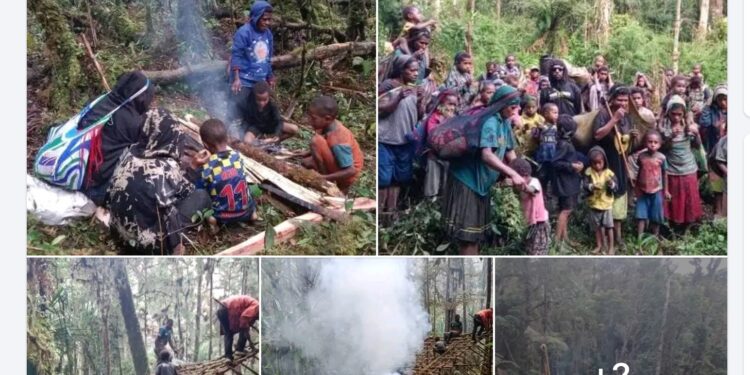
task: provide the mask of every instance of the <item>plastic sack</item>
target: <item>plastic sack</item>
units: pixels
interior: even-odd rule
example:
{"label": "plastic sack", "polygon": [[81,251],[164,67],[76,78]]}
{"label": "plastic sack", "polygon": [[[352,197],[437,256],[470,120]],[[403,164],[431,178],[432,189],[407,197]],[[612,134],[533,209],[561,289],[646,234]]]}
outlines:
{"label": "plastic sack", "polygon": [[26,184],[27,182],[27,212],[46,225],[65,225],[69,223],[71,219],[81,217],[89,217],[93,215],[96,210],[96,205],[81,192],[75,192],[52,186],[39,179],[27,174]]}

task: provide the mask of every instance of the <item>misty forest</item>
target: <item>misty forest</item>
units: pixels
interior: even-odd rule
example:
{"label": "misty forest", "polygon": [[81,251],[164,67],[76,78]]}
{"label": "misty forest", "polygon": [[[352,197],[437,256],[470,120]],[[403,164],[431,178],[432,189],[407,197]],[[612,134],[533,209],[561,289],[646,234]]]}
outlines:
{"label": "misty forest", "polygon": [[[261,221],[222,226],[215,235],[205,222],[213,210],[197,211],[181,235],[186,254],[212,254],[226,250],[230,253],[317,254],[324,252],[350,254],[374,253],[375,219],[368,211],[374,203],[375,116],[373,111],[375,62],[374,2],[369,0],[275,0],[269,28],[273,35],[271,99],[284,122],[297,126],[298,134],[282,143],[271,141],[229,145],[240,153]],[[167,109],[179,119],[188,135],[200,142],[196,127],[211,117],[226,121],[230,99],[229,62],[235,33],[249,21],[249,10],[254,1],[228,0],[37,0],[27,2],[27,172],[33,176],[35,157],[53,125],[63,124],[92,100],[114,88],[122,74],[140,69],[156,88],[151,106]],[[353,184],[344,192],[316,171],[302,167],[302,153],[308,149],[314,131],[305,115],[309,102],[319,95],[333,96],[338,105],[338,118],[353,134],[362,151],[364,166]],[[52,225],[34,214],[42,208],[34,207],[27,222],[29,252],[38,255],[60,254],[93,255],[112,254],[120,245],[106,227],[107,217],[79,211],[81,217],[61,225]]]}
{"label": "misty forest", "polygon": [[[475,314],[489,308],[491,303],[491,259],[466,258],[462,259],[282,259],[263,260],[263,374],[289,374],[308,375],[329,374],[419,375],[492,374],[492,329],[477,333],[477,342],[472,341],[473,318]],[[444,335],[451,329],[455,331],[451,338]],[[452,323],[457,316],[462,326]]]}
{"label": "misty forest", "polygon": [[601,368],[604,374],[622,374],[611,370],[616,363],[626,363],[632,373],[647,373],[657,375],[699,374],[716,375],[727,373],[727,306],[726,297],[727,277],[726,262],[722,259],[695,258],[691,259],[592,260],[562,260],[504,259],[496,263],[496,362],[497,374],[526,374],[561,375],[594,374]]}
{"label": "misty forest", "polygon": [[[27,262],[27,373],[43,375],[54,374],[77,375],[95,374],[112,375],[134,374],[139,375],[153,374],[157,365],[156,338],[161,335],[168,320],[172,320],[171,343],[164,346],[160,353],[167,351],[172,354],[171,363],[181,375],[214,374],[258,374],[257,349],[236,357],[233,363],[222,358],[224,340],[216,316],[221,300],[232,295],[246,295],[258,299],[258,259],[175,259],[136,258],[120,259],[86,258],[34,258]],[[251,329],[250,337],[253,343],[258,343],[258,332]]]}

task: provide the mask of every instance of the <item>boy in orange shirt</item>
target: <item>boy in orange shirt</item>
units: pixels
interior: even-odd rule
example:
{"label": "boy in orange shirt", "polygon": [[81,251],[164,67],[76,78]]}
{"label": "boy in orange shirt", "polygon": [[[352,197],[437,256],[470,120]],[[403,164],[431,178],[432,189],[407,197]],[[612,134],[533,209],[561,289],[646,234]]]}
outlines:
{"label": "boy in orange shirt", "polygon": [[316,170],[327,180],[335,182],[341,191],[346,193],[356,180],[363,167],[363,157],[359,145],[351,131],[336,119],[338,114],[338,107],[335,99],[328,96],[318,96],[310,102],[307,113],[310,124],[315,131],[315,135],[311,138],[309,156],[303,160],[303,166]]}

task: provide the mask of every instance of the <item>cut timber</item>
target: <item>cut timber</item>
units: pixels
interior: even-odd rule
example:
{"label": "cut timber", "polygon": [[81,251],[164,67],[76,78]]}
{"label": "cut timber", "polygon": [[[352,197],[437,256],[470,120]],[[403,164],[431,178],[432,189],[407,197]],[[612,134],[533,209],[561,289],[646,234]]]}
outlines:
{"label": "cut timber", "polygon": [[[319,214],[310,212],[285,221],[275,226],[274,230],[276,234],[274,241],[277,244],[289,240],[294,236],[301,225],[305,222],[313,223],[323,221],[323,216]],[[237,245],[231,247],[217,254],[218,255],[232,256],[247,255],[256,255],[262,251],[265,247],[265,232],[262,232]],[[354,202],[353,210],[372,210],[376,208],[376,201],[366,198],[356,198]],[[342,213],[344,208],[339,208]]]}
{"label": "cut timber", "polygon": [[268,184],[261,184],[261,188],[269,192],[290,202],[294,203],[314,212],[338,221],[344,221],[349,217],[346,213],[339,210],[332,210],[325,207],[309,204],[296,198],[296,197],[286,193],[282,190]]}
{"label": "cut timber", "polygon": [[[216,60],[205,63],[181,67],[173,70],[153,71],[144,71],[143,73],[153,82],[157,84],[169,84],[177,82],[192,74],[202,74],[221,73],[226,72],[227,66],[227,61],[223,60]],[[349,42],[347,43],[339,43],[317,47],[311,50],[307,51],[305,58],[307,61],[314,60],[323,60],[348,53],[352,56],[375,56],[375,42]],[[298,66],[302,64],[302,57],[299,52],[294,52],[288,54],[272,57],[272,66],[276,69],[281,69]]]}
{"label": "cut timber", "polygon": [[256,374],[258,373],[245,364],[247,363],[245,362],[257,360],[258,351],[257,349],[241,355],[235,352],[235,357],[233,361],[230,362],[223,358],[202,362],[182,364],[177,366],[177,374],[182,375],[207,375],[224,374],[231,371],[233,373],[242,373],[240,369],[245,368]]}
{"label": "cut timber", "polygon": [[259,162],[299,184],[316,189],[330,196],[343,196],[336,184],[324,179],[320,174],[313,170],[308,169],[279,160],[262,150],[238,140],[231,143],[232,148],[244,155]]}

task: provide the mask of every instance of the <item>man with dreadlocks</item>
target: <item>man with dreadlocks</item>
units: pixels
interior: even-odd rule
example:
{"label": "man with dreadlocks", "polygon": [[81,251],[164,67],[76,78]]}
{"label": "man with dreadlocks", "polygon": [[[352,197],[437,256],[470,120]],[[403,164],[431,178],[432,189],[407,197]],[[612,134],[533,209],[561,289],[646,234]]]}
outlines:
{"label": "man with dreadlocks", "polygon": [[603,149],[610,168],[614,173],[618,183],[613,193],[615,198],[612,210],[612,215],[614,222],[614,238],[618,245],[622,245],[623,239],[621,230],[622,222],[627,217],[628,199],[628,181],[632,181],[626,162],[626,157],[631,149],[635,149],[640,136],[637,129],[633,125],[627,115],[630,96],[630,90],[624,85],[615,85],[610,89],[608,101],[599,111],[594,120],[594,142]]}
{"label": "man with dreadlocks", "polygon": [[557,105],[560,115],[565,114],[572,116],[580,114],[582,109],[580,89],[569,79],[567,69],[564,63],[558,59],[553,59],[550,68],[550,87],[541,90],[540,97],[540,106],[542,107],[548,103],[553,103]]}

